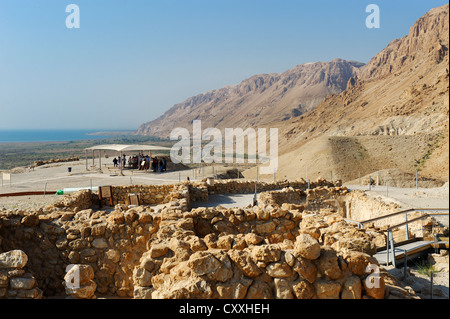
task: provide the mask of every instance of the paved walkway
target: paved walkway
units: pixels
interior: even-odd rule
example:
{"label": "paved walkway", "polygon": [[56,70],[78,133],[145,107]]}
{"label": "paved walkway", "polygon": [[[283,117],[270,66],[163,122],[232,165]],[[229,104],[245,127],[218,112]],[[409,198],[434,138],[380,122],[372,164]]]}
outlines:
{"label": "paved walkway", "polygon": [[191,203],[191,208],[202,207],[216,207],[220,205],[226,208],[243,208],[249,206],[247,205],[252,205],[253,201],[254,194],[238,194],[220,195],[209,195],[209,202],[197,202]]}

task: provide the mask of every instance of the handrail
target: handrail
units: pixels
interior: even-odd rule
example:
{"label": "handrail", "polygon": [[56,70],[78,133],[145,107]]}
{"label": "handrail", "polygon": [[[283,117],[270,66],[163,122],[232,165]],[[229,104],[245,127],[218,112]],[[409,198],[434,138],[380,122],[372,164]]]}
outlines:
{"label": "handrail", "polygon": [[450,213],[446,213],[428,214],[426,213],[420,217],[414,219],[408,220],[399,224],[390,227],[386,230],[388,231],[401,226],[406,225],[413,222],[420,220],[427,217],[434,216],[448,216],[449,214]]}
{"label": "handrail", "polygon": [[[447,217],[450,213],[426,213],[419,217],[407,221],[407,212],[430,211],[449,211],[449,209],[444,209],[411,209],[404,211],[388,215],[382,217],[388,218],[394,215],[405,214],[405,222],[400,223],[396,225],[390,227],[386,230],[387,234],[386,246],[386,264],[389,265],[389,260],[390,246],[392,247],[392,262],[395,267],[396,265],[395,250],[396,248],[394,244],[393,229],[398,228],[396,227],[406,226],[406,239],[409,240],[409,235],[408,224],[431,216],[437,216],[435,215],[441,216],[446,215]],[[429,243],[436,243],[436,240]]]}
{"label": "handrail", "polygon": [[449,211],[449,209],[447,208],[419,208],[415,209],[414,208],[410,209],[393,213],[386,215],[381,216],[364,221],[358,223],[364,224],[369,223],[380,220],[384,219],[403,214],[411,212],[426,211]]}

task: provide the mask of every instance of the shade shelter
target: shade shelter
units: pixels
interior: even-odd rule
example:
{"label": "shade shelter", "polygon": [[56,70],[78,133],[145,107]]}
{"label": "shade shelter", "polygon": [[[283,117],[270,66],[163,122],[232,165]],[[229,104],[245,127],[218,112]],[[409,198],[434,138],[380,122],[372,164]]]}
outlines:
{"label": "shade shelter", "polygon": [[[92,151],[93,166],[95,166],[95,152],[98,151],[99,153],[99,166],[101,170],[101,151],[114,151],[118,153],[121,158],[124,154],[128,152],[150,152],[151,157],[151,152],[156,151],[170,151],[171,149],[167,147],[160,146],[154,145],[134,145],[112,144],[107,144],[103,145],[99,145],[88,148],[85,149],[86,159],[86,170],[88,170],[88,151]],[[120,169],[122,176],[122,170],[123,168],[121,164]]]}

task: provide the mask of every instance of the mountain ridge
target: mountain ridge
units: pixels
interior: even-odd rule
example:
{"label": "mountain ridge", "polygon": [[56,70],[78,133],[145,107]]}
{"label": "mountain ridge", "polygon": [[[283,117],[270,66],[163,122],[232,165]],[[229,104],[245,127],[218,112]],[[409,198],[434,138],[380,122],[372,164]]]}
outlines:
{"label": "mountain ridge", "polygon": [[[306,152],[316,158],[315,163],[309,168],[310,176],[329,176],[329,172],[324,172],[333,169],[336,177],[346,180],[354,180],[358,175],[358,169],[364,175],[383,169],[400,169],[414,174],[417,169],[426,177],[442,180],[448,180],[449,110],[448,36],[449,4],[433,9],[415,22],[407,35],[392,42],[360,69],[359,74],[351,80],[347,89],[339,94],[329,96],[311,112],[283,123],[272,123],[280,128],[280,176],[303,177],[300,173],[294,174],[294,168],[305,164]],[[344,147],[338,147],[333,143],[342,143],[336,137],[344,137],[361,146],[367,156],[356,161],[358,154],[353,153]],[[327,154],[322,160],[314,143],[323,143],[322,149],[333,149],[335,154]],[[378,141],[374,140],[373,136],[379,136]],[[349,162],[353,163],[352,167],[347,167]]]}
{"label": "mountain ridge", "polygon": [[193,120],[201,120],[209,127],[216,127],[220,129],[227,127],[253,127],[270,123],[276,121],[284,121],[309,111],[321,102],[328,95],[342,92],[347,86],[348,80],[357,75],[357,71],[364,63],[335,59],[329,62],[318,62],[299,65],[282,73],[271,73],[256,75],[248,78],[236,85],[230,85],[219,89],[206,92],[189,98],[183,102],[175,105],[156,120],[141,125],[136,134],[145,135],[156,135],[162,137],[168,137],[171,130],[177,127],[189,128]]}

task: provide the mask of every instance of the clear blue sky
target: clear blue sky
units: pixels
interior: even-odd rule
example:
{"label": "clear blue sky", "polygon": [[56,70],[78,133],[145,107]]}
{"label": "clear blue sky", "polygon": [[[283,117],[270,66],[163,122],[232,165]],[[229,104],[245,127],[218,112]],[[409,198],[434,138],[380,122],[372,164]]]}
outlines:
{"label": "clear blue sky", "polygon": [[[337,58],[367,62],[392,40],[406,35],[414,22],[432,8],[449,3],[441,0],[371,0],[367,1],[357,0],[338,1],[334,0],[303,1],[297,0],[163,0],[0,0],[0,129],[44,128],[49,129],[74,128],[113,129],[136,129],[142,123],[155,119],[175,104],[199,93],[237,83],[255,74],[282,72],[302,63],[331,60]],[[366,29],[366,5],[376,3],[381,9],[381,29]],[[72,3],[79,5],[81,27],[77,29],[66,29],[66,6]]]}

